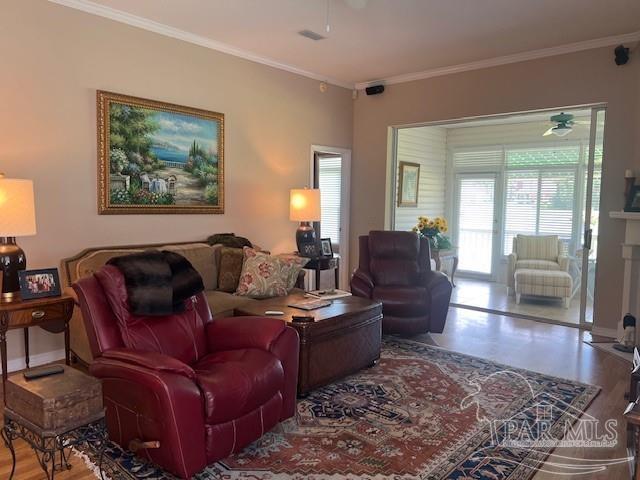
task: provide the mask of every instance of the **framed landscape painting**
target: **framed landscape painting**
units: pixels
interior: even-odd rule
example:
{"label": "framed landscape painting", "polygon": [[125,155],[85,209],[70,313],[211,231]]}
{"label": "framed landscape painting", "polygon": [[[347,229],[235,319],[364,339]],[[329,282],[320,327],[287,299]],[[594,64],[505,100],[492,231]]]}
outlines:
{"label": "framed landscape painting", "polygon": [[401,161],[399,164],[399,176],[398,199],[397,203],[398,207],[416,207],[418,203],[420,164]]}
{"label": "framed landscape painting", "polygon": [[102,91],[97,91],[99,184],[98,185],[99,214],[219,214],[224,213],[224,114]]}

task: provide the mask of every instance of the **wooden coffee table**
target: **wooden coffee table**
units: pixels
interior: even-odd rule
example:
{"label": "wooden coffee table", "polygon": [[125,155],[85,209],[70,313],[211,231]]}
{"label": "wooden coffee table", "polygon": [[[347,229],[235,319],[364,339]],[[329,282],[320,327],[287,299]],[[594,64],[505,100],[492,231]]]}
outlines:
{"label": "wooden coffee table", "polygon": [[[380,357],[382,326],[382,303],[352,296],[334,300],[331,306],[309,311],[288,307],[290,303],[304,299],[304,293],[293,293],[288,296],[255,302],[236,309],[235,314],[241,316],[264,316],[266,310],[277,310],[285,313],[273,318],[281,318],[298,331],[300,339],[300,353],[298,385],[298,395],[304,396],[314,389],[344,377],[366,367],[374,365]],[[292,321],[292,315],[313,315],[315,322],[301,323]]]}

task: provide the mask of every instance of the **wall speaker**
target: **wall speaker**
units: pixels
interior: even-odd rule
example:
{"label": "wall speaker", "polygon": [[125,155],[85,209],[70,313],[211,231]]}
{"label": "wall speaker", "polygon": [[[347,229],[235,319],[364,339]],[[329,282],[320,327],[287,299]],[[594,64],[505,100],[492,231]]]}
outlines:
{"label": "wall speaker", "polygon": [[615,61],[616,65],[621,66],[621,65],[625,65],[629,60],[629,48],[624,47],[623,45],[619,45],[614,49]]}
{"label": "wall speaker", "polygon": [[383,93],[385,89],[384,85],[376,85],[374,86],[367,87],[366,86],[365,91],[367,95],[375,95]]}

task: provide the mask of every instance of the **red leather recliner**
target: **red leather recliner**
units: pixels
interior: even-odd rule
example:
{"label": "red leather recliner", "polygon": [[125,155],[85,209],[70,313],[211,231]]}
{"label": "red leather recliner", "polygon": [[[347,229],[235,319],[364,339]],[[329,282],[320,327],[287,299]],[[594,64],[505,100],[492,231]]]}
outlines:
{"label": "red leather recliner", "polygon": [[351,290],[354,295],[380,301],[383,306],[383,332],[388,333],[399,333],[409,335],[430,332],[441,333],[444,328],[452,290],[452,285],[445,274],[431,270],[430,259],[430,247],[428,239],[411,232],[395,231],[372,231],[367,235],[359,237],[359,266],[351,280]]}
{"label": "red leather recliner", "polygon": [[129,311],[124,277],[115,266],[106,266],[92,276],[81,279],[73,287],[77,293],[94,359],[89,372],[102,380],[109,437],[126,449],[132,440],[159,441],[159,448],[141,449],[136,453],[181,478],[189,478],[209,464],[240,450],[279,423],[295,414],[299,343],[297,332],[278,319],[258,317],[239,317],[213,320],[204,295],[200,294],[187,301],[185,313],[159,317],[136,316]]}

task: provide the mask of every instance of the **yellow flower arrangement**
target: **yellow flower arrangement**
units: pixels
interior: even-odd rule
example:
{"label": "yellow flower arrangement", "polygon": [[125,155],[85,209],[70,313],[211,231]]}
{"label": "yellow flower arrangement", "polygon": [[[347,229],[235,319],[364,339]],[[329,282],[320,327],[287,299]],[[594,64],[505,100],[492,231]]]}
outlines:
{"label": "yellow flower arrangement", "polygon": [[418,216],[418,223],[412,229],[412,231],[428,238],[433,249],[446,249],[451,248],[451,243],[448,237],[444,235],[442,235],[448,231],[448,221],[443,217],[430,218],[425,216]]}

